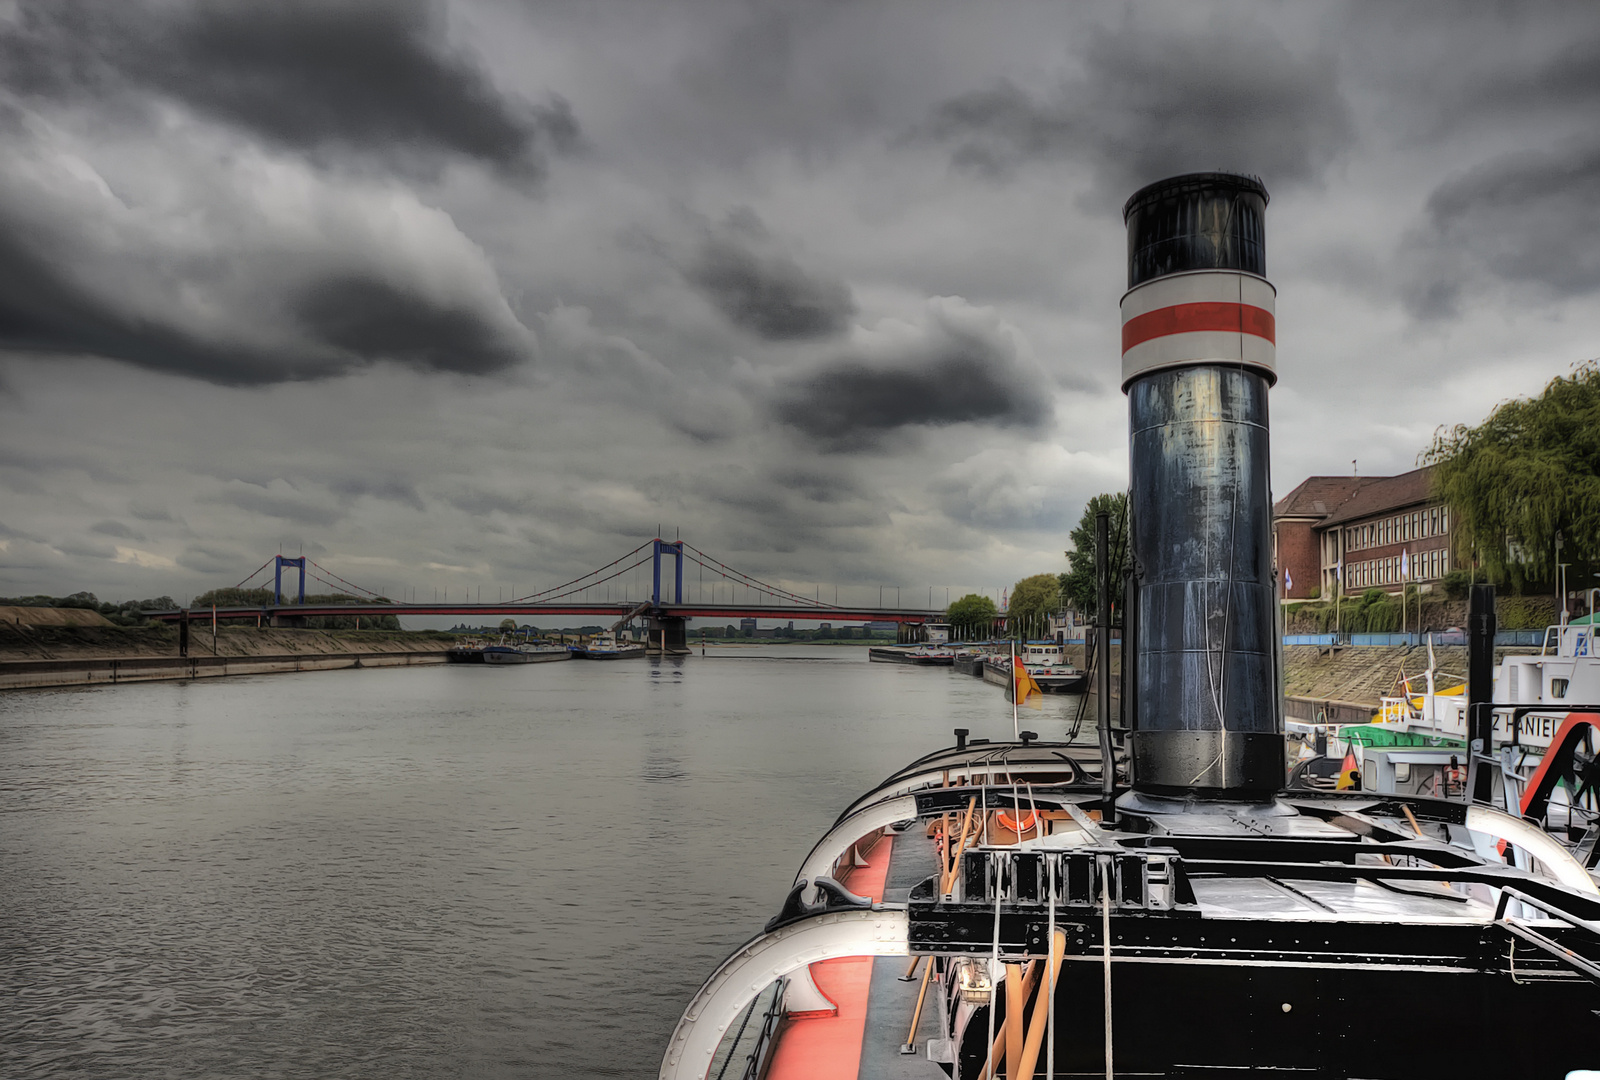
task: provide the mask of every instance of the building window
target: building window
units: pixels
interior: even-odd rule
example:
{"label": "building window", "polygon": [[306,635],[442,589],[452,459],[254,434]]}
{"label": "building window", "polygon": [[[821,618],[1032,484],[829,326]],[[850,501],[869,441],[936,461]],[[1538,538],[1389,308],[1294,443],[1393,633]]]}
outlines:
{"label": "building window", "polygon": [[1448,517],[1448,507],[1440,507],[1440,532],[1447,534],[1449,530]]}

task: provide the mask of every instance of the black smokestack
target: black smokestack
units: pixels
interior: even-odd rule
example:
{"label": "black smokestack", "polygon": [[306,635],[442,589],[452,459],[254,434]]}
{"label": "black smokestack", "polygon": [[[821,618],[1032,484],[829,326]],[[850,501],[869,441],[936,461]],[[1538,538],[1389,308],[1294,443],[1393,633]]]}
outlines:
{"label": "black smokestack", "polygon": [[1277,675],[1279,660],[1271,547],[1268,392],[1275,379],[1274,290],[1265,277],[1264,215],[1268,194],[1258,179],[1207,172],[1176,177],[1140,189],[1124,207],[1129,246],[1129,291],[1123,298],[1123,384],[1130,406],[1131,546],[1135,560],[1132,737],[1135,787],[1153,793],[1249,798],[1272,794],[1284,783],[1284,750]]}

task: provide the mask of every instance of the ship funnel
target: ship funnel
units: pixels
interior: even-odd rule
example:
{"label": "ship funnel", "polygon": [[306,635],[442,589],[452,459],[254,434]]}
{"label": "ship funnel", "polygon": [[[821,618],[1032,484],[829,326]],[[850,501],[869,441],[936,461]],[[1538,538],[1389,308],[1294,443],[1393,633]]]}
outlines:
{"label": "ship funnel", "polygon": [[1124,208],[1129,258],[1129,290],[1122,299],[1122,379],[1130,410],[1131,544],[1134,566],[1127,661],[1134,785],[1145,793],[1246,799],[1267,796],[1283,787],[1285,754],[1279,685],[1280,658],[1271,541],[1268,393],[1275,380],[1274,289],[1265,276],[1264,221],[1268,193],[1256,178],[1204,172],[1165,179],[1135,192]]}

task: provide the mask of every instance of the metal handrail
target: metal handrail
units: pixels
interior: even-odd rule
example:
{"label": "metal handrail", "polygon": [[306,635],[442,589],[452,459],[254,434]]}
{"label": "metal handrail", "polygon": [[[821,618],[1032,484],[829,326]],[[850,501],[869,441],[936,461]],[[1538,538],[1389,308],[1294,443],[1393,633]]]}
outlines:
{"label": "metal handrail", "polygon": [[1580,955],[1522,922],[1515,921],[1507,915],[1509,904],[1513,900],[1543,912],[1560,921],[1600,939],[1600,925],[1576,916],[1547,901],[1540,900],[1512,887],[1503,887],[1496,906],[1495,918],[1509,933],[1546,953],[1558,962],[1588,977],[1593,981],[1600,982],[1600,966],[1588,958]]}

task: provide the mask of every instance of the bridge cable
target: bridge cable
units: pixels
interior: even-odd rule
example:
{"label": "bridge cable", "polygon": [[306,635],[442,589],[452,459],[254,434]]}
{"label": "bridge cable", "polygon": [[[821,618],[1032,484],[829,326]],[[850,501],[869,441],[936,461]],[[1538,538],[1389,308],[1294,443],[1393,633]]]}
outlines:
{"label": "bridge cable", "polygon": [[[785,590],[730,567],[683,541],[683,547],[694,555],[709,560],[725,577],[732,575],[748,586],[773,596],[789,600],[822,610],[843,610],[836,605],[828,604]],[[700,559],[691,557],[693,561],[700,563]],[[701,563],[703,567],[709,564]]]}
{"label": "bridge cable", "polygon": [[[648,562],[653,558],[652,554],[618,570],[604,578],[555,595],[533,594],[530,596],[542,596],[541,600],[535,601],[529,600],[509,601],[508,604],[526,604],[526,605],[547,603],[579,592],[614,579]],[[584,579],[575,579],[575,582],[568,582],[569,586]],[[552,590],[545,590],[545,594],[552,592]],[[563,588],[559,586],[555,588]]]}
{"label": "bridge cable", "polygon": [[263,565],[240,581],[234,588],[241,588],[258,574],[272,564],[274,558],[269,558]]}
{"label": "bridge cable", "polygon": [[[358,592],[366,593],[370,596],[375,598],[381,595],[373,590],[367,589],[349,582],[311,560],[307,558],[309,565],[315,567],[345,586]],[[325,581],[324,584],[332,584]]]}
{"label": "bridge cable", "polygon": [[[538,598],[566,589],[600,573],[655,543],[653,539],[642,544],[602,567],[584,574],[563,584],[504,602],[510,604],[519,604],[533,602]],[[630,569],[634,566],[640,565],[640,563],[635,563],[625,569]],[[607,578],[601,580],[611,580]]]}

